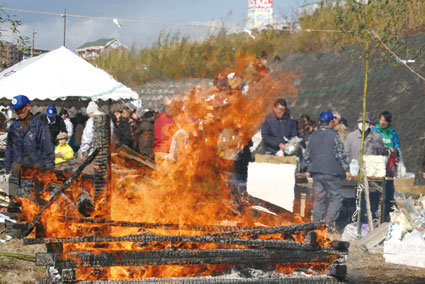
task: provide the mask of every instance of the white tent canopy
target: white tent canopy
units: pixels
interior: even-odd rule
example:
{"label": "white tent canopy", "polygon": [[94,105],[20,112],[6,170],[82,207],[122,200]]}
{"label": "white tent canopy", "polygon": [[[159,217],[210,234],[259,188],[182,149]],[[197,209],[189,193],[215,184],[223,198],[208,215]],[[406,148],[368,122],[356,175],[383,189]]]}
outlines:
{"label": "white tent canopy", "polygon": [[111,75],[87,62],[63,46],[60,48],[33,58],[27,59],[7,69],[0,73],[0,99],[4,101],[6,99],[10,101],[13,97],[19,94],[26,95],[31,101],[36,100],[53,100],[71,98],[79,98],[97,100],[111,100],[115,101],[120,100],[134,100],[138,99],[138,94],[129,88],[115,80]]}

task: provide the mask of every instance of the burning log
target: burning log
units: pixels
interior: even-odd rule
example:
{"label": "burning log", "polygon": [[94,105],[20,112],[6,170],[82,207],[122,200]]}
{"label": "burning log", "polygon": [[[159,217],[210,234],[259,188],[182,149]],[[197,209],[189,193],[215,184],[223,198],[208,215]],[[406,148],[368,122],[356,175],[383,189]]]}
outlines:
{"label": "burning log", "polygon": [[39,212],[30,223],[27,224],[27,228],[23,234],[24,235],[28,235],[33,230],[35,225],[38,224],[43,213],[47,208],[49,208],[54,201],[56,196],[63,193],[77,178],[82,172],[87,165],[90,164],[99,152],[99,148],[95,149],[79,167],[72,175],[72,176],[65,181],[61,187],[54,191],[49,202],[42,207]]}
{"label": "burning log", "polygon": [[[258,284],[335,284],[339,282],[334,277],[322,276],[312,276],[304,277],[294,276],[276,275],[274,276],[264,276],[253,278],[246,278],[224,277],[217,278],[207,277],[170,278],[154,278],[138,280],[101,281],[80,281],[76,282],[71,280],[66,283],[91,284],[154,284],[152,283],[161,284],[169,284],[173,283],[186,284]],[[52,282],[38,278],[37,284],[52,284]]]}
{"label": "burning log", "polygon": [[324,227],[324,223],[314,222],[284,226],[265,228],[259,227],[255,228],[249,227],[225,226],[211,225],[212,226],[204,225],[196,225],[182,224],[184,225],[172,224],[144,223],[108,220],[102,219],[88,218],[60,217],[66,221],[74,221],[80,223],[105,224],[110,226],[125,227],[130,227],[150,229],[184,230],[210,232],[215,232],[220,231],[220,233],[212,233],[211,236],[236,236],[243,235],[252,236],[273,234],[280,233],[289,235],[298,232],[307,231],[311,231],[322,228]]}
{"label": "burning log", "polygon": [[157,170],[157,169],[156,165],[152,162],[147,160],[141,155],[127,146],[125,145],[121,145],[118,150],[118,155],[124,158],[127,158],[136,162],[139,164],[152,170]]}
{"label": "burning log", "polygon": [[81,193],[76,203],[76,206],[78,210],[83,216],[87,217],[91,215],[94,211],[94,203],[91,199],[89,193],[85,190],[81,190]]}
{"label": "burning log", "polygon": [[[179,243],[184,242],[189,243],[212,243],[226,245],[238,245],[242,246],[281,249],[286,249],[325,250],[330,253],[339,254],[345,250],[334,250],[330,248],[319,248],[316,240],[315,245],[305,242],[304,243],[284,240],[271,240],[251,239],[229,238],[224,238],[208,236],[191,236],[159,235],[143,234],[141,235],[132,235],[119,237],[105,236],[96,236],[72,238],[48,238],[42,239],[38,238],[34,239],[24,239],[24,245],[42,244],[63,243],[93,243],[116,242],[129,241],[134,242],[138,242],[142,245],[148,244],[154,242],[168,242]],[[346,249],[345,252],[349,252]]]}
{"label": "burning log", "polygon": [[253,228],[245,230],[234,231],[218,233],[211,234],[211,235],[232,236],[244,235],[251,236],[265,235],[281,233],[282,234],[289,235],[293,234],[297,232],[307,231],[311,231],[325,227],[324,224],[319,222],[311,222],[309,223],[292,225],[275,227],[267,228]]}
{"label": "burning log", "polygon": [[60,268],[95,267],[150,265],[190,265],[229,264],[246,264],[250,265],[272,263],[327,263],[332,262],[335,258],[334,254],[324,251],[319,251],[300,249],[221,249],[200,250],[172,249],[164,249],[161,250],[123,251],[103,252],[99,254],[83,251],[70,252],[65,255],[70,258],[63,259],[63,255],[49,254],[40,253],[36,255],[36,265],[42,266],[54,262],[56,267]]}

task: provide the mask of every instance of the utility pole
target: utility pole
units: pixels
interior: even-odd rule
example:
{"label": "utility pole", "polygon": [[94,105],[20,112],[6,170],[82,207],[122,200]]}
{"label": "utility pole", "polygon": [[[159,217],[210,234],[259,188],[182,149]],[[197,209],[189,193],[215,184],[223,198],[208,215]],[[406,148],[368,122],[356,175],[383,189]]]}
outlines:
{"label": "utility pole", "polygon": [[64,14],[62,15],[64,19],[64,29],[63,42],[63,46],[66,46],[66,9],[65,7]]}
{"label": "utility pole", "polygon": [[35,43],[34,45],[35,39],[35,34],[37,33],[33,27],[32,40],[32,44],[31,53],[31,57],[35,56],[34,55],[34,51]]}

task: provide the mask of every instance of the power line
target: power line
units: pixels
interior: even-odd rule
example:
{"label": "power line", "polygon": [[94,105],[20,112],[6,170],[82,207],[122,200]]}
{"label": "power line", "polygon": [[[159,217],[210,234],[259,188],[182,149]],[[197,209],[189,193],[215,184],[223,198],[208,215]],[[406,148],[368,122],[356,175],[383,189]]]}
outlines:
{"label": "power line", "polygon": [[[119,18],[106,17],[90,16],[74,14],[66,14],[66,18],[67,17],[90,19],[98,20],[111,21],[117,20],[119,22],[137,23],[148,24],[174,25],[177,26],[201,27],[210,28],[222,28],[222,25],[205,24],[199,23],[186,23],[164,22],[148,20],[135,19]],[[65,15],[60,13],[47,12],[41,11],[28,10],[11,8],[7,8],[3,7],[2,10],[19,12],[37,14],[57,16],[64,17]],[[241,29],[236,26],[227,26],[230,28],[234,28]]]}
{"label": "power line", "polygon": [[[7,8],[3,7],[2,10],[26,13],[38,14],[65,17],[68,17],[109,21],[114,21],[131,23],[152,24],[156,24],[174,26],[199,27],[197,28],[219,28],[217,29],[225,28],[232,29],[244,32],[245,28],[237,26],[228,26],[213,24],[191,23],[185,23],[165,22],[149,20],[139,19],[116,18],[108,17],[88,16],[84,15],[72,14],[65,14],[50,12],[30,10],[19,9],[11,8]],[[341,33],[340,30],[314,29],[297,29],[286,27],[277,30],[282,30],[294,32],[298,31],[313,32],[336,33]],[[269,27],[265,29],[270,29]]]}

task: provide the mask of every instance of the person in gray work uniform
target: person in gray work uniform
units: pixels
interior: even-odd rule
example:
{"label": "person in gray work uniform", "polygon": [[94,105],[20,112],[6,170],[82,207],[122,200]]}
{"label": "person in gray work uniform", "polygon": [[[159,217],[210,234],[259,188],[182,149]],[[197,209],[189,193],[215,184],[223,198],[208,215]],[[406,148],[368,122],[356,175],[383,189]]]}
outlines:
{"label": "person in gray work uniform", "polygon": [[317,222],[325,220],[331,231],[335,231],[335,223],[339,215],[343,200],[343,196],[341,195],[342,179],[345,178],[349,181],[352,179],[349,171],[349,165],[346,154],[344,150],[344,146],[338,134],[332,128],[333,119],[334,119],[332,111],[328,110],[321,113],[319,117],[320,128],[311,135],[304,157],[308,167],[308,171],[313,179],[314,200],[313,213],[313,220]]}

